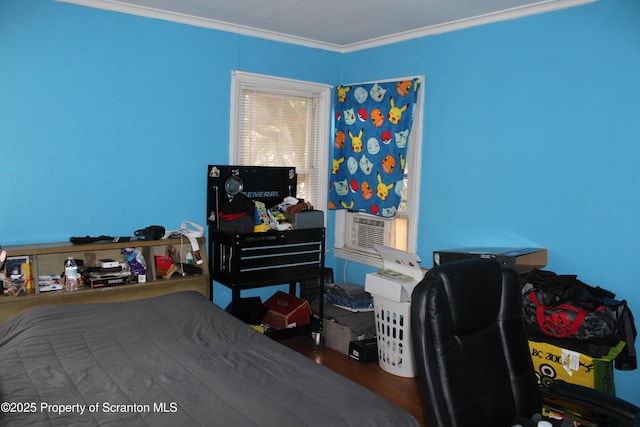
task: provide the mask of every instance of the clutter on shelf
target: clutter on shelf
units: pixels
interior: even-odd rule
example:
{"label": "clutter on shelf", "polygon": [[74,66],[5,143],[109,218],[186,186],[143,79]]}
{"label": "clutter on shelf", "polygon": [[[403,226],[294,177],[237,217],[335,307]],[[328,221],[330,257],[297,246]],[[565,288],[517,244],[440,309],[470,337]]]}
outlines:
{"label": "clutter on shelf", "polygon": [[324,227],[324,212],[315,210],[311,201],[296,197],[297,177],[294,167],[246,166],[210,165],[208,169],[208,195],[207,199],[208,217],[208,224],[222,231],[237,234],[243,234],[273,230],[282,231],[286,230]]}
{"label": "clutter on shelf", "polygon": [[34,286],[31,275],[31,266],[29,261],[29,257],[17,256],[7,256],[7,254],[0,246],[0,279],[3,283],[3,293],[8,296],[19,296],[34,292]]}
{"label": "clutter on shelf", "polygon": [[[244,194],[240,193],[221,205],[218,213],[220,229],[234,233],[242,233],[261,232],[272,230],[282,231],[297,228],[307,228],[322,227],[324,223],[324,216],[322,212],[314,210],[310,202],[288,196],[284,198],[282,202],[275,206],[269,208],[264,202],[248,199]],[[299,216],[304,213],[307,221],[301,220]]]}

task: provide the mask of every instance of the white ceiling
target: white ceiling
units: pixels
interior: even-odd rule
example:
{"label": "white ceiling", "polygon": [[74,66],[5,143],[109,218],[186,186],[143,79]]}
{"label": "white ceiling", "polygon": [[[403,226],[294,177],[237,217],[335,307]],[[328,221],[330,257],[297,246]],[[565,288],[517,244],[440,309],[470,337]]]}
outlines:
{"label": "white ceiling", "polygon": [[347,52],[429,35],[576,6],[592,2],[597,0],[57,0],[71,3],[227,31],[341,52]]}

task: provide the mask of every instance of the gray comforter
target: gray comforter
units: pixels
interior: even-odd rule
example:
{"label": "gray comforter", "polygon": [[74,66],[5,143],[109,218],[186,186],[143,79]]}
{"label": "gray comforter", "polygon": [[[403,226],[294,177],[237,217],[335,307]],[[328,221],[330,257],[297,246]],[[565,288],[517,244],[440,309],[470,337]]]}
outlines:
{"label": "gray comforter", "polygon": [[257,332],[219,308],[198,293],[189,291],[137,301],[86,305],[47,305],[24,311],[0,326],[0,425],[113,426],[411,426],[419,425],[411,415],[371,392]]}

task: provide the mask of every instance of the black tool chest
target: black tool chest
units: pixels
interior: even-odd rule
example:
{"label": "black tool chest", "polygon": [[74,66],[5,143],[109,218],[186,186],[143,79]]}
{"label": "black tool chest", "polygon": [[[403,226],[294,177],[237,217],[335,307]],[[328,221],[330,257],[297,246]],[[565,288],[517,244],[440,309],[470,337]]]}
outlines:
{"label": "black tool chest", "polygon": [[[267,208],[276,206],[287,196],[295,197],[296,185],[295,168],[209,165],[208,174],[208,196],[209,256],[210,270],[213,280],[231,289],[232,293],[231,311],[241,301],[241,290],[281,284],[289,284],[289,293],[296,295],[296,284],[301,284],[301,293],[308,293],[302,287],[308,283],[323,283],[325,256],[325,227],[277,231],[237,233],[220,229],[220,206],[235,196],[228,194],[242,192],[246,197],[263,202]],[[320,294],[319,313],[313,313],[311,330],[321,330],[323,303],[323,296]]]}

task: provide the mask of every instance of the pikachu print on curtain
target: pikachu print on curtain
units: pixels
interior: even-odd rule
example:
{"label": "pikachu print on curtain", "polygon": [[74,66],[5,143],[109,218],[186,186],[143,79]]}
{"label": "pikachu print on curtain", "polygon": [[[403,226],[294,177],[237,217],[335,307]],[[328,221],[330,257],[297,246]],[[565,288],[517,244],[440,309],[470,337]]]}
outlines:
{"label": "pikachu print on curtain", "polygon": [[329,179],[329,190],[328,209],[347,209],[385,217],[392,217],[396,215],[401,199],[409,136],[411,129],[420,79],[358,84],[337,87],[334,106],[335,116],[335,130],[331,172]]}

